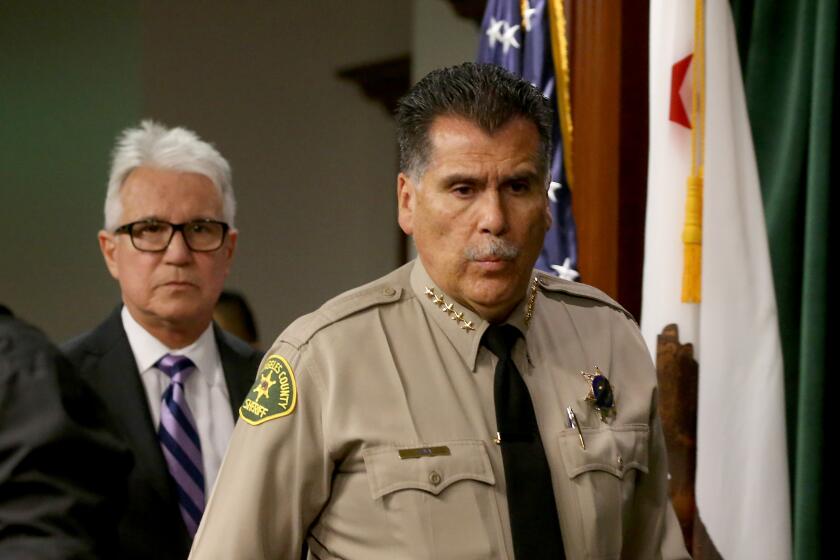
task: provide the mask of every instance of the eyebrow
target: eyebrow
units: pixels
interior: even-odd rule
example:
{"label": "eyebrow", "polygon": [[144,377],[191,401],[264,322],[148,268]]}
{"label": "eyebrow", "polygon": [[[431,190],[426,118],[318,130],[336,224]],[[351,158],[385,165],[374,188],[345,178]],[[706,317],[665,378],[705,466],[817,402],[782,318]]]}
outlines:
{"label": "eyebrow", "polygon": [[[151,215],[140,217],[135,220],[135,222],[146,221],[153,221],[173,223],[169,220],[158,215],[154,214]],[[220,220],[224,218],[214,217],[210,215],[202,215],[195,217],[191,217],[183,223],[188,223],[193,221],[208,220]]]}
{"label": "eyebrow", "polygon": [[443,177],[442,183],[448,185],[460,183],[474,184],[479,180],[474,176],[469,174],[459,173],[453,173]]}
{"label": "eyebrow", "polygon": [[[466,173],[460,173],[456,172],[443,177],[443,184],[451,185],[461,183],[474,184],[481,181],[474,175]],[[528,171],[524,171],[506,176],[502,178],[501,183],[504,184],[521,181],[540,181],[540,175],[538,172]]]}

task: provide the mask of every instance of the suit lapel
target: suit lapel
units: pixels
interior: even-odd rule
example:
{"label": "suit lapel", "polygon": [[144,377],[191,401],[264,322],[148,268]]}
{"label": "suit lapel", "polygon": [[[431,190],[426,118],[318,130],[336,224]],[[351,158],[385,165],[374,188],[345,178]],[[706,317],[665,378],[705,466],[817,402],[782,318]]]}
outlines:
{"label": "suit lapel", "polygon": [[213,327],[222,364],[232,412],[235,419],[238,415],[238,411],[254,380],[258,363],[255,359],[255,352],[251,351],[246,355],[235,348],[228,340],[229,335],[214,323]]}
{"label": "suit lapel", "polygon": [[122,321],[118,309],[99,329],[102,336],[97,338],[100,342],[101,360],[91,382],[98,386],[100,394],[108,403],[112,415],[126,436],[135,454],[135,468],[143,472],[143,478],[147,478],[162,498],[168,501],[175,501],[172,487],[148,404],[146,392],[139,375],[133,353],[122,325]]}

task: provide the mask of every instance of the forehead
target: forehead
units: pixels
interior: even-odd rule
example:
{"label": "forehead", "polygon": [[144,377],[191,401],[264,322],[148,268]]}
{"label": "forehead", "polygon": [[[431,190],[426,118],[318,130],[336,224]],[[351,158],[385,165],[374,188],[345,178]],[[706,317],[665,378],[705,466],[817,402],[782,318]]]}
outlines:
{"label": "forehead", "polygon": [[162,169],[151,167],[138,167],[130,172],[123,183],[120,192],[123,221],[128,221],[153,217],[175,222],[197,218],[220,218],[222,209],[221,195],[211,179],[199,173]]}
{"label": "forehead", "polygon": [[437,117],[430,126],[428,136],[430,149],[427,170],[444,167],[478,167],[497,166],[506,167],[527,166],[538,167],[540,158],[540,140],[537,128],[531,121],[520,117],[515,117],[491,133],[466,118],[446,115]]}

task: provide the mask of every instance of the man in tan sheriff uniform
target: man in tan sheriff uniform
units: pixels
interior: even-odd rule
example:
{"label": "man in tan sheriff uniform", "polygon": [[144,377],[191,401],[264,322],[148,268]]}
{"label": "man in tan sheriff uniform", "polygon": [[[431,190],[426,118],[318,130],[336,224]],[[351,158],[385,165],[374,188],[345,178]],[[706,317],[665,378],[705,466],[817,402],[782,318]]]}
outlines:
{"label": "man in tan sheriff uniform", "polygon": [[[550,137],[550,107],[534,88],[497,67],[467,64],[430,73],[401,101],[398,114],[401,166],[397,190],[400,225],[415,241],[420,258],[382,278],[333,299],[286,328],[266,355],[240,417],[190,559],[298,559],[305,543],[312,559],[510,559],[528,549],[527,557],[584,559],[688,558],[666,490],[666,452],[658,416],[656,374],[634,320],[618,305],[596,289],[532,271],[550,220],[546,194]],[[497,424],[495,378],[499,370],[516,371],[532,401],[541,461],[546,464],[551,524],[528,544],[512,528],[527,511],[512,512],[519,495],[508,495],[511,487],[528,489],[531,481],[511,479],[502,451],[508,436]],[[516,335],[505,364],[486,346],[484,335],[501,326]],[[540,553],[542,543],[559,542],[558,553]]]}

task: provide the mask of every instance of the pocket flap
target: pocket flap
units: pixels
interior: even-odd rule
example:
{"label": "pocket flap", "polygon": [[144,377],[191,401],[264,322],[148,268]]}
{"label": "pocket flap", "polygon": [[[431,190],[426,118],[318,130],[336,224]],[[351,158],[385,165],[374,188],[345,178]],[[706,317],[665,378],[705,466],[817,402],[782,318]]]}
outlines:
{"label": "pocket flap", "polygon": [[559,437],[561,453],[569,477],[573,478],[585,472],[594,470],[608,472],[619,478],[623,478],[625,472],[630,469],[636,469],[644,473],[648,473],[648,452],[649,426],[642,424],[617,426],[605,426],[599,429],[583,428],[582,432],[586,448],[581,448],[577,431],[572,429],[564,430]]}
{"label": "pocket flap", "polygon": [[[392,492],[408,489],[418,489],[437,495],[453,483],[467,479],[494,485],[495,479],[484,442],[465,440],[398,446],[382,446],[370,448],[363,451],[363,455],[373,499],[377,499]],[[413,453],[405,453],[405,450],[434,449],[445,448],[449,454],[439,453],[429,455]],[[403,453],[405,458],[401,458],[400,449]]]}

